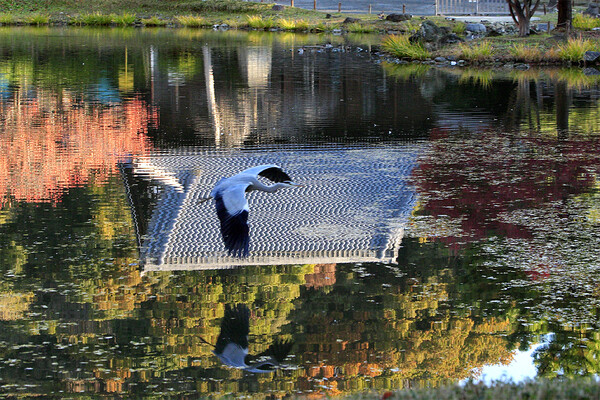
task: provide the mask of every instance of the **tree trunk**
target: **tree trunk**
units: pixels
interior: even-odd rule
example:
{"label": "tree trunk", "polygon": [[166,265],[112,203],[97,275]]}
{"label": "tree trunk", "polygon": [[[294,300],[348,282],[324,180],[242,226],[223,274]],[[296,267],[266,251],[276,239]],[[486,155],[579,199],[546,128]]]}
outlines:
{"label": "tree trunk", "polygon": [[567,31],[567,32],[571,30],[572,16],[572,0],[558,0],[557,6],[558,14],[557,25],[557,29],[563,29]]}
{"label": "tree trunk", "polygon": [[531,28],[530,27],[530,20],[525,18],[524,19],[520,21],[518,25],[519,31],[519,36],[521,37],[528,36],[530,32]]}
{"label": "tree trunk", "polygon": [[[519,36],[525,36],[529,35],[530,31],[530,22],[532,17],[540,3],[540,0],[506,0],[509,6],[509,10],[512,17],[515,23],[519,29]],[[535,4],[531,5],[533,1]]]}

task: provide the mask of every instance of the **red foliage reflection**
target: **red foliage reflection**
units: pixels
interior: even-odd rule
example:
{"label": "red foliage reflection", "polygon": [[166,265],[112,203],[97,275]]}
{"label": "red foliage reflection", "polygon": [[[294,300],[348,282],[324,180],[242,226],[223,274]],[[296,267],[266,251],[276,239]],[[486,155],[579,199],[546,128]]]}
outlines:
{"label": "red foliage reflection", "polygon": [[530,238],[532,233],[517,221],[508,221],[503,217],[512,211],[549,205],[588,191],[595,183],[595,175],[600,164],[600,137],[574,137],[562,139],[544,136],[519,136],[515,134],[502,134],[495,132],[485,132],[466,137],[453,137],[445,130],[437,129],[432,132],[432,149],[420,162],[419,167],[414,172],[414,180],[418,191],[424,198],[423,213],[437,217],[446,216],[455,221],[459,221],[460,232],[440,239],[455,246],[493,235],[499,235],[511,238]]}
{"label": "red foliage reflection", "polygon": [[54,94],[46,95],[42,93],[36,99],[21,99],[17,96],[13,101],[0,105],[0,200],[3,204],[8,199],[32,202],[58,201],[63,190],[89,182],[92,177],[100,183],[115,170],[117,162],[125,155],[148,153],[152,146],[147,136],[148,126],[157,123],[157,112],[139,99],[126,100],[119,104],[90,106],[75,100],[66,94]]}

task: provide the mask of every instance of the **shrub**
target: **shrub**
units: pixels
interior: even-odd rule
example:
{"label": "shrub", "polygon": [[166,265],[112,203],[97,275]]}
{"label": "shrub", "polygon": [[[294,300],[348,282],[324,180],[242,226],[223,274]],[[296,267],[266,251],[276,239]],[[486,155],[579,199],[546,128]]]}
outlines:
{"label": "shrub", "polygon": [[419,60],[422,60],[430,57],[430,53],[426,50],[422,44],[418,42],[414,43],[410,42],[408,36],[404,35],[390,35],[383,40],[382,45],[383,50],[399,58],[407,58]]}
{"label": "shrub", "polygon": [[600,27],[600,18],[596,18],[588,15],[580,14],[576,14],[573,18],[572,23],[574,28],[582,30],[592,30],[593,28]]}
{"label": "shrub", "polygon": [[460,57],[470,61],[486,61],[491,59],[493,55],[493,48],[491,44],[487,41],[483,41],[476,44],[468,44],[462,43],[459,45]]}

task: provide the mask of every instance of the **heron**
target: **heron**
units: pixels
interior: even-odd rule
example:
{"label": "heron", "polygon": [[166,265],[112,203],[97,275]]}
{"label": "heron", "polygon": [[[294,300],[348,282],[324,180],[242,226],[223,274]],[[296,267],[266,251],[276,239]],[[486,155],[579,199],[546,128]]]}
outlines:
{"label": "heron", "polygon": [[274,343],[265,351],[256,355],[248,355],[249,318],[250,312],[248,307],[244,304],[236,304],[233,307],[226,303],[224,316],[221,321],[220,330],[216,345],[213,345],[202,338],[200,338],[203,342],[214,347],[213,353],[218,357],[223,364],[250,372],[259,373],[264,373],[271,372],[279,368],[285,367],[283,362],[288,355],[293,345],[293,341],[276,339]]}
{"label": "heron", "polygon": [[[211,192],[209,197],[201,200],[203,202],[214,198],[217,213],[220,223],[220,229],[225,247],[230,255],[238,257],[247,257],[249,253],[249,235],[248,218],[249,206],[245,193],[253,191],[261,191],[273,193],[283,188],[303,186],[293,182],[288,174],[280,167],[276,165],[259,165],[245,170],[235,175],[219,180]],[[259,175],[275,183],[272,185],[267,185],[258,180]]]}

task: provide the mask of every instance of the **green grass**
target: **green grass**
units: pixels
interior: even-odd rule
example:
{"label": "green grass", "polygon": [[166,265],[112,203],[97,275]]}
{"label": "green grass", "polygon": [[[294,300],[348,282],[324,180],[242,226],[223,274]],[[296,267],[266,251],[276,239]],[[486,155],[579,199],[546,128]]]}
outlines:
{"label": "green grass", "polygon": [[585,52],[594,49],[594,43],[590,40],[578,38],[579,39],[569,39],[566,43],[558,45],[558,55],[561,60],[571,62],[578,62],[582,60]]}
{"label": "green grass", "polygon": [[400,30],[406,33],[413,34],[417,32],[420,28],[421,24],[419,22],[412,20],[407,20],[405,21],[404,21],[399,24]]}
{"label": "green grass", "polygon": [[575,14],[573,17],[572,24],[575,29],[584,30],[592,30],[593,28],[600,27],[600,18],[595,18],[587,15],[581,14]]}
{"label": "green grass", "polygon": [[423,60],[429,58],[430,54],[419,41],[414,43],[409,41],[409,37],[406,35],[390,35],[383,40],[382,45],[383,50],[388,53],[400,58],[408,58],[418,60]]}
{"label": "green grass", "polygon": [[493,54],[493,46],[487,41],[483,41],[475,44],[469,43],[461,43],[459,46],[460,57],[466,60],[479,62],[488,61],[492,60]]}

